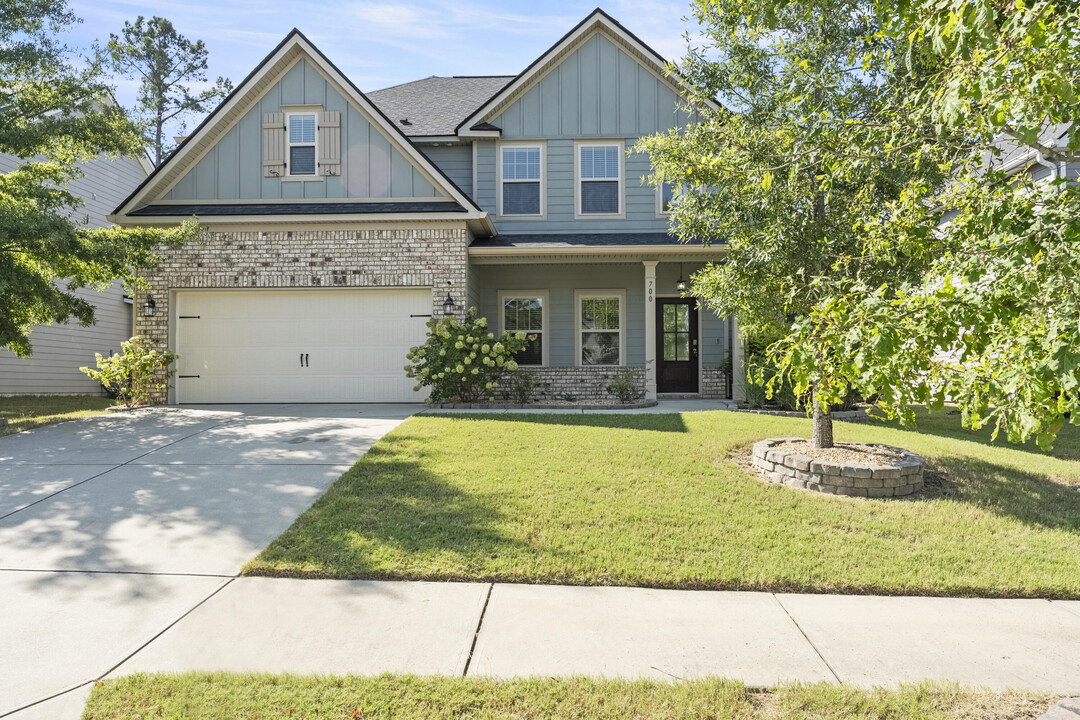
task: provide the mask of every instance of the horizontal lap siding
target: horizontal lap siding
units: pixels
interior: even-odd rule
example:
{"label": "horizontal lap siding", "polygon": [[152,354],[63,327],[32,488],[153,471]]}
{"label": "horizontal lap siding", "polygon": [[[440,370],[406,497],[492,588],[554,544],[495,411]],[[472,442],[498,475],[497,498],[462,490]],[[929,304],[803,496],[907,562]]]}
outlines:
{"label": "horizontal lap siding", "polygon": [[[471,269],[471,287],[479,298],[477,305],[481,315],[487,318],[493,328],[498,328],[499,316],[498,295],[500,291],[529,290],[547,290],[549,294],[549,366],[573,366],[575,362],[575,344],[576,322],[575,290],[626,290],[626,316],[625,320],[627,363],[632,366],[643,366],[645,357],[644,280],[644,266],[639,262],[616,264],[519,265],[475,266]],[[728,320],[703,307],[699,315],[701,338],[701,358],[703,367],[718,367],[724,362],[728,345]],[[657,295],[676,295],[675,286],[681,271],[685,279],[703,266],[699,263],[685,263],[680,270],[679,263],[661,263],[657,268]]]}
{"label": "horizontal lap siding", "polygon": [[[34,355],[29,358],[18,358],[6,350],[0,350],[0,394],[100,393],[100,386],[77,369],[82,366],[93,366],[95,352],[106,354],[120,351],[120,344],[132,335],[131,305],[123,301],[123,289],[120,283],[115,283],[102,293],[88,288],[77,290],[76,295],[96,305],[96,325],[84,328],[74,321],[68,324],[36,326],[31,333]],[[108,223],[105,218],[146,176],[137,160],[122,159],[95,159],[80,166],[85,176],[71,182],[68,188],[85,202],[76,212],[76,217],[86,222],[87,227],[106,227]],[[9,156],[0,155],[0,173],[10,172],[20,161]]]}
{"label": "horizontal lap siding", "polygon": [[626,334],[627,365],[644,366],[644,269],[640,262],[614,265],[530,265],[478,266],[473,269],[481,288],[480,313],[489,319],[492,327],[498,327],[499,312],[498,297],[499,290],[549,290],[549,364],[555,366],[575,366],[575,350],[576,314],[574,294],[575,289],[626,290],[626,299],[624,327]]}
{"label": "horizontal lap siding", "polygon": [[472,148],[470,144],[461,144],[459,145],[427,145],[420,147],[425,155],[441,170],[464,192],[471,197],[473,180],[472,159]]}

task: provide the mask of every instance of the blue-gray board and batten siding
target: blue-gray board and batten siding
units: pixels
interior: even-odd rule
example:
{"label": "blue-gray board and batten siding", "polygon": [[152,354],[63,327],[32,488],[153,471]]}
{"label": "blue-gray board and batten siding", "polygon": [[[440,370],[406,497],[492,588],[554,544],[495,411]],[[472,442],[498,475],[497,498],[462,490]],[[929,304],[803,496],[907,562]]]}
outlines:
{"label": "blue-gray board and batten siding", "polygon": [[[626,365],[640,367],[645,365],[645,319],[644,266],[639,262],[601,264],[483,265],[471,267],[471,296],[481,315],[488,319],[493,329],[497,331],[501,309],[498,304],[499,291],[546,290],[549,295],[548,322],[549,366],[567,367],[576,365],[575,351],[576,315],[575,290],[626,290],[626,299],[624,327],[626,334]],[[702,367],[716,367],[721,366],[728,351],[728,321],[704,307],[699,310]],[[678,296],[675,286],[681,270],[686,277],[700,267],[701,263],[661,263],[657,268],[657,296]]]}
{"label": "blue-gray board and batten siding", "polygon": [[625,218],[574,218],[574,141],[591,138],[624,139],[627,151],[632,148],[637,138],[683,126],[697,118],[682,107],[677,93],[666,83],[600,33],[592,36],[491,122],[501,128],[504,140],[544,140],[546,144],[546,217],[542,219],[500,218],[496,202],[496,141],[478,140],[476,154],[477,203],[494,217],[502,232],[604,232],[632,228],[636,231],[667,230],[668,218],[657,215],[656,190],[644,180],[652,172],[648,156],[630,152],[624,159],[624,188]]}
{"label": "blue-gray board and batten siding", "polygon": [[[337,90],[315,66],[301,59],[202,157],[165,196],[164,200],[262,200],[328,198],[424,198],[441,197],[430,181],[353,105]],[[318,105],[325,110],[341,112],[341,175],[314,180],[294,181],[262,176],[262,114],[281,112],[283,106]]]}

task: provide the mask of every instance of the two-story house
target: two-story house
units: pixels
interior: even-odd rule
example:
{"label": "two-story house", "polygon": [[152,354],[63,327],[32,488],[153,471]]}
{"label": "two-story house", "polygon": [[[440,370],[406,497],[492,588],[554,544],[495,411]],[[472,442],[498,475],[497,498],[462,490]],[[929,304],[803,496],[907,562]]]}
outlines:
{"label": "two-story house", "polygon": [[629,152],[638,137],[682,126],[694,119],[680,101],[680,79],[665,73],[665,60],[604,12],[596,10],[517,76],[431,77],[364,95],[300,31],[293,30],[138,189],[115,210],[117,223],[167,226],[195,214],[208,231],[206,240],[177,249],[147,275],[151,288],[136,299],[136,331],[181,354],[170,400],[178,403],[243,402],[415,401],[421,399],[403,370],[407,348],[423,343],[428,317],[478,308],[495,329],[533,333],[538,339],[520,358],[521,366],[544,377],[556,394],[604,398],[614,370],[630,367],[649,398],[665,394],[730,397],[724,359],[739,353],[735,324],[682,297],[686,278],[704,263],[723,258],[724,247],[681,244],[668,233],[670,192],[648,184],[649,157]]}

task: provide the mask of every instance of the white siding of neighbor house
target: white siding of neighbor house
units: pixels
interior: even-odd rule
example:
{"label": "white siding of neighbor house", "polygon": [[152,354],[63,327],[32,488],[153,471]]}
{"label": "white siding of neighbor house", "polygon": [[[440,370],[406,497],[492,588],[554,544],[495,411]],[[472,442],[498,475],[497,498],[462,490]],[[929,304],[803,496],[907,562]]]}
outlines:
{"label": "white siding of neighbor house", "polygon": [[[93,366],[95,352],[106,354],[120,351],[120,343],[130,337],[132,332],[132,306],[123,300],[123,288],[118,282],[102,292],[82,288],[76,294],[96,304],[96,325],[83,328],[76,323],[39,326],[33,329],[30,336],[34,352],[31,358],[19,358],[9,351],[0,349],[0,395],[15,394],[64,394],[101,392],[100,386],[77,369],[82,366]],[[74,194],[82,198],[85,204],[76,211],[76,216],[89,227],[106,227],[108,223],[105,218],[146,176],[138,160],[98,158],[81,166],[86,176],[74,181],[68,186]],[[0,154],[0,173],[10,172],[18,163],[18,158]]]}

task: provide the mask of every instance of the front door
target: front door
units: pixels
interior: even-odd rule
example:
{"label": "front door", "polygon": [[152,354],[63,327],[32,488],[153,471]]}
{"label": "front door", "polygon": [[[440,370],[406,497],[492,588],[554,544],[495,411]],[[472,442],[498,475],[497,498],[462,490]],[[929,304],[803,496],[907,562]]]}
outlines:
{"label": "front door", "polygon": [[698,318],[697,301],[693,298],[657,298],[657,391],[661,393],[695,393],[699,392],[698,333]]}

